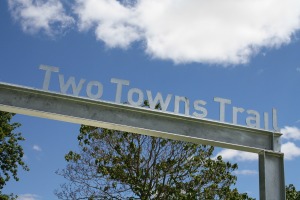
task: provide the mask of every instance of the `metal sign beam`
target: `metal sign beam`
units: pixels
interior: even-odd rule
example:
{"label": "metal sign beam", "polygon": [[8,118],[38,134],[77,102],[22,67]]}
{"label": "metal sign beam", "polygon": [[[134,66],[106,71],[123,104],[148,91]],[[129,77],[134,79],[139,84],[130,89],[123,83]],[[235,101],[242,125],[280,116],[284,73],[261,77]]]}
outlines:
{"label": "metal sign beam", "polygon": [[106,102],[77,97],[29,88],[6,84],[0,84],[0,109],[6,111],[18,113],[33,116],[46,118],[112,129],[143,134],[154,136],[205,144],[257,153],[263,150],[278,150],[280,134],[267,131],[202,119],[169,113],[132,106]]}
{"label": "metal sign beam", "polygon": [[134,107],[129,105],[112,103],[67,95],[8,84],[0,83],[0,110],[10,112],[51,119],[106,128],[160,137],[191,142],[200,144],[204,144],[245,151],[259,154],[260,184],[260,195],[262,200],[270,199],[277,200],[285,199],[283,164],[283,155],[280,151],[280,144],[279,139],[281,134],[268,131],[209,120],[186,116],[138,107]]}

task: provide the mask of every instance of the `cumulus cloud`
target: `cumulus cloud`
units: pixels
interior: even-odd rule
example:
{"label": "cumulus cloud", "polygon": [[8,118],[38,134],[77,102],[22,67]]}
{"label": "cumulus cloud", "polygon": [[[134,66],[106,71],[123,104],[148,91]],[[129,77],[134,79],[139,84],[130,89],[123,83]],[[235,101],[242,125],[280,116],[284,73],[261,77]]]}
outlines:
{"label": "cumulus cloud", "polygon": [[289,140],[300,140],[300,129],[294,126],[293,127],[289,126],[285,126],[285,127],[281,129],[281,130],[282,135],[283,133],[282,138]]}
{"label": "cumulus cloud", "polygon": [[300,157],[300,149],[295,143],[291,142],[290,143],[291,139],[295,141],[300,140],[300,129],[294,126],[285,126],[285,127],[281,129],[282,137],[283,139],[288,140],[289,142],[282,144],[281,149],[281,150],[284,154],[286,160],[292,160],[295,158]]}
{"label": "cumulus cloud", "polygon": [[300,156],[300,148],[295,145],[295,144],[291,142],[286,142],[288,143],[283,144],[281,148],[281,151],[284,153],[285,159],[290,160],[291,160],[295,158]]}
{"label": "cumulus cloud", "polygon": [[254,161],[258,159],[258,155],[254,153],[252,153],[240,151],[229,149],[223,149],[225,150],[221,150],[215,157],[216,159],[220,154],[224,160],[228,160],[243,161]]}
{"label": "cumulus cloud", "polygon": [[36,151],[41,152],[42,151],[41,147],[37,145],[33,145],[32,149]]}
{"label": "cumulus cloud", "polygon": [[[109,48],[128,48],[133,43],[139,40],[148,55],[158,59],[171,60],[176,63],[188,63],[192,62],[207,63],[234,64],[247,63],[251,57],[264,48],[277,48],[290,42],[294,34],[300,27],[300,0],[221,0],[137,0],[75,0],[71,10],[76,17],[79,31],[94,31],[97,40],[103,41]],[[64,27],[73,23],[73,18],[66,14],[59,0],[8,0],[14,17],[21,21],[22,26],[25,31],[33,31],[44,30],[51,33],[53,29],[53,24],[59,24]]]}
{"label": "cumulus cloud", "polygon": [[20,196],[19,194],[17,200],[37,200],[41,199],[40,196],[33,194],[21,194]]}
{"label": "cumulus cloud", "polygon": [[50,1],[42,0],[8,0],[8,5],[14,19],[20,22],[23,31],[30,33],[36,33],[40,31],[44,31],[48,35],[52,36],[57,33],[59,33],[63,29],[69,26],[75,22],[73,18],[65,14],[65,10],[62,4],[59,0],[48,0]]}
{"label": "cumulus cloud", "polygon": [[237,170],[233,172],[233,174],[238,175],[255,175],[259,173],[255,170]]}
{"label": "cumulus cloud", "polygon": [[258,52],[262,48],[269,48],[277,47],[290,42],[293,33],[300,28],[300,1],[296,0],[245,0],[241,1],[231,0],[218,1],[214,0],[207,1],[201,0],[141,0],[129,5],[116,0],[76,0],[75,11],[79,19],[79,26],[81,30],[86,30],[94,28],[97,39],[102,41],[109,47],[118,47],[127,48],[132,42],[141,40],[144,41],[146,52],[156,58],[171,60],[178,63],[185,62],[227,63],[232,64],[244,63],[248,62],[250,57]]}
{"label": "cumulus cloud", "polygon": [[118,1],[114,0],[110,1],[104,0],[76,0],[75,11],[79,18],[79,30],[88,30],[95,27],[95,33],[98,40],[102,40],[109,47],[115,47],[126,48],[133,42],[141,38],[138,27],[134,21],[137,16],[131,8],[125,6]]}

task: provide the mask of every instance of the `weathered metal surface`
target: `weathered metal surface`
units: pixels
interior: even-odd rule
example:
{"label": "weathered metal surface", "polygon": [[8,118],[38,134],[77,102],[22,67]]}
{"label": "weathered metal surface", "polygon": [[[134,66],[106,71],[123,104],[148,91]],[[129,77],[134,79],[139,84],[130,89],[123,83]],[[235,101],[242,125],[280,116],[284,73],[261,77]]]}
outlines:
{"label": "weathered metal surface", "polygon": [[0,109],[6,111],[28,115],[52,119],[113,129],[167,138],[217,146],[227,148],[257,153],[263,150],[269,150],[271,151],[280,149],[279,138],[281,134],[268,131],[224,123],[210,120],[191,117],[144,108],[127,105],[94,100],[66,95],[8,84],[1,83],[0,86]]}
{"label": "weathered metal surface", "polygon": [[260,199],[263,200],[285,200],[286,198],[285,189],[284,168],[284,161],[283,154],[275,153],[274,152],[262,151],[259,155],[259,175],[260,195]]}
{"label": "weathered metal surface", "polygon": [[[126,105],[88,99],[39,90],[8,84],[0,83],[0,110],[33,116],[101,127],[172,139],[192,142],[257,153],[259,154],[259,174],[260,200],[285,200],[283,156],[280,152],[280,143],[279,139],[281,134],[268,131],[219,122],[174,114],[160,111]],[[102,89],[99,84],[98,88]],[[100,91],[97,95],[101,95]],[[237,108],[236,112],[240,112]]]}

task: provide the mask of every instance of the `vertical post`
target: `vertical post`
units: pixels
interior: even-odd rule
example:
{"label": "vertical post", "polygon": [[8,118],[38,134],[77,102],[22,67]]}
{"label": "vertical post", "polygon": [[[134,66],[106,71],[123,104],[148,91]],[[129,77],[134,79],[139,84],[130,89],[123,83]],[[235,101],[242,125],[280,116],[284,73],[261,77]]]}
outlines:
{"label": "vertical post", "polygon": [[285,200],[286,198],[285,190],[284,169],[284,158],[283,153],[277,153],[270,151],[263,151],[259,153],[259,184],[260,196],[260,200]]}

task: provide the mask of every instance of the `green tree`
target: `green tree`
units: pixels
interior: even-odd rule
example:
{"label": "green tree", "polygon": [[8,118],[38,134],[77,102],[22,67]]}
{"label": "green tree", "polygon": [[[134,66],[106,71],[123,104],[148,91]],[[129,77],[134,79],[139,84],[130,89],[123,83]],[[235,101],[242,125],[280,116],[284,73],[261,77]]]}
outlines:
{"label": "green tree", "polygon": [[11,176],[17,181],[19,180],[18,176],[18,168],[21,167],[27,171],[29,170],[25,163],[24,163],[22,159],[24,155],[23,149],[19,142],[25,140],[21,135],[21,133],[14,133],[13,131],[20,126],[20,124],[11,122],[12,118],[15,114],[0,111],[0,170],[0,199],[11,199],[15,198],[11,195],[2,194],[2,190],[6,183],[10,180]]}
{"label": "green tree", "polygon": [[292,184],[288,184],[290,185],[286,186],[286,200],[300,200],[300,191],[297,191],[294,185]]}
{"label": "green tree", "polygon": [[68,183],[61,185],[61,189],[55,192],[59,199],[139,199],[143,200],[154,199],[180,199],[184,200],[197,199],[231,199],[235,200],[250,199],[247,194],[240,194],[237,190],[232,188],[236,181],[236,176],[232,175],[232,171],[237,169],[238,165],[223,161],[221,156],[214,160],[210,158],[213,153],[214,147],[154,137],[81,125],[80,132],[78,139],[80,148],[79,153],[71,151],[64,156],[68,163],[66,168],[57,172],[60,175],[67,179]]}

